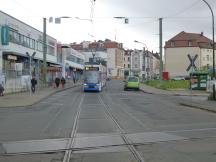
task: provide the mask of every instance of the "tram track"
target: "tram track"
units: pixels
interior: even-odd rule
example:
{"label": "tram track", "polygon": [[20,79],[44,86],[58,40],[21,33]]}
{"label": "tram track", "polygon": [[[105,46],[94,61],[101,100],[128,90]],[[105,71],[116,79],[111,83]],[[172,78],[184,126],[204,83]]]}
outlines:
{"label": "tram track", "polygon": [[73,150],[72,150],[75,140],[75,138],[77,133],[78,125],[78,120],[80,115],[83,102],[85,95],[84,93],[81,97],[78,107],[77,113],[76,113],[75,117],[74,122],[70,136],[71,139],[69,141],[67,145],[67,147],[63,158],[63,162],[69,162],[71,158]]}
{"label": "tram track", "polygon": [[145,162],[145,160],[144,159],[136,149],[134,146],[126,136],[126,132],[124,130],[120,125],[112,113],[110,108],[108,104],[105,103],[100,95],[99,94],[99,99],[101,104],[104,106],[106,115],[107,115],[107,117],[111,119],[117,127],[119,132],[122,139],[125,143],[125,144],[128,148],[134,157],[138,162]]}

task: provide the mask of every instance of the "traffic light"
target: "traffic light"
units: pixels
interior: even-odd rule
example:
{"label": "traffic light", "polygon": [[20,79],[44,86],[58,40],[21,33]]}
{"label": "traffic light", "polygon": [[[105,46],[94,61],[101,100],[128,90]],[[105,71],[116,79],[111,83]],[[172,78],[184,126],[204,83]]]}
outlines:
{"label": "traffic light", "polygon": [[129,19],[127,18],[124,19],[125,24],[128,24],[129,23]]}

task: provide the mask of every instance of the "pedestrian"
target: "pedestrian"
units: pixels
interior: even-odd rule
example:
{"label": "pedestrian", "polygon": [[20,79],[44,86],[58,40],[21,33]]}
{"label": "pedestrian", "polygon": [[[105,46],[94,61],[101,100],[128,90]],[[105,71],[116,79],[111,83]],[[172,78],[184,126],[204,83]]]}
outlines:
{"label": "pedestrian", "polygon": [[31,80],[31,89],[33,93],[35,93],[36,85],[37,85],[37,81],[34,76],[33,76]]}
{"label": "pedestrian", "polygon": [[4,96],[3,91],[4,93],[4,88],[2,84],[0,82],[0,96]]}
{"label": "pedestrian", "polygon": [[66,81],[64,77],[62,77],[61,80],[62,88],[64,88]]}
{"label": "pedestrian", "polygon": [[74,85],[76,82],[76,78],[75,73],[72,74],[73,80]]}
{"label": "pedestrian", "polygon": [[58,77],[57,76],[55,80],[56,88],[58,88],[60,83],[60,78]]}

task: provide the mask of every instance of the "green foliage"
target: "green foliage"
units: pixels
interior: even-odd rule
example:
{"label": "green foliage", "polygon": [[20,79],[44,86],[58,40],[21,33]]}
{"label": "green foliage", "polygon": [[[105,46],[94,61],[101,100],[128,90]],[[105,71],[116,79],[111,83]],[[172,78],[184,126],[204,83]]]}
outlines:
{"label": "green foliage", "polygon": [[189,89],[190,85],[190,81],[188,80],[172,81],[173,80],[163,81],[161,85],[159,80],[151,80],[144,83],[148,84],[147,85],[157,88],[166,90],[173,89]]}

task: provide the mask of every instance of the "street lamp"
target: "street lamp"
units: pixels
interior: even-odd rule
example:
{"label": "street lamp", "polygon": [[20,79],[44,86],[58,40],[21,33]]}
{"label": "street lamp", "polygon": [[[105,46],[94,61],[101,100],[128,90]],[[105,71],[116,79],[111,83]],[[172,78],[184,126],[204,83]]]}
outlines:
{"label": "street lamp", "polygon": [[30,77],[29,81],[29,85],[30,89],[29,87],[30,91],[30,97],[31,95],[31,85],[32,71],[32,60],[36,54],[36,52],[33,52],[33,54],[31,56],[27,51],[26,54],[29,58],[29,73]]}
{"label": "street lamp", "polygon": [[212,52],[213,58],[213,79],[215,79],[215,55],[214,40],[214,14],[212,9],[210,5],[206,0],[202,0],[209,8],[211,12],[212,18],[212,38],[213,44],[212,42],[213,46],[212,44],[213,54]]}
{"label": "street lamp", "polygon": [[145,43],[135,40],[134,41],[135,43],[139,43],[145,46],[145,47],[148,51],[148,48]]}

